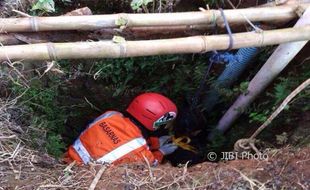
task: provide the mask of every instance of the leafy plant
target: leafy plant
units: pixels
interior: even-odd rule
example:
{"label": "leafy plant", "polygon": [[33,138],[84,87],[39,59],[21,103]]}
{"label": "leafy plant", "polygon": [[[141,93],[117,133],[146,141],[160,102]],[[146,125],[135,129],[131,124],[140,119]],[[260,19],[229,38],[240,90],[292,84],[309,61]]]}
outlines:
{"label": "leafy plant", "polygon": [[173,7],[181,1],[177,0],[132,0],[130,5],[131,5],[132,10],[139,12],[141,12],[143,11],[147,13],[152,12],[160,12],[158,13],[165,12],[173,12]]}
{"label": "leafy plant", "polygon": [[[39,81],[34,80],[29,89],[25,87],[17,85],[13,85],[12,89],[15,94],[23,94],[19,100],[19,104],[27,108],[28,113],[31,118],[30,122],[31,128],[42,131],[46,131],[46,136],[42,138],[42,134],[38,134],[34,132],[31,134],[32,138],[32,145],[42,149],[41,145],[52,155],[58,157],[62,154],[65,149],[65,145],[62,141],[60,134],[62,134],[64,129],[64,122],[67,116],[63,107],[57,105],[57,95],[58,97],[57,89],[57,85],[49,87],[45,86]],[[58,81],[54,79],[56,84]]]}
{"label": "leafy plant", "polygon": [[260,113],[256,112],[254,112],[250,113],[249,118],[250,116],[250,123],[254,122],[254,121],[258,122],[262,122],[266,121],[268,117],[270,112],[268,111],[270,110],[266,110]]}
{"label": "leafy plant", "polygon": [[61,157],[62,153],[63,154],[65,147],[65,143],[63,143],[63,141],[60,135],[61,134],[50,134],[47,139],[46,148],[48,152],[48,153],[56,157]]}
{"label": "leafy plant", "polygon": [[292,85],[290,81],[287,79],[283,78],[279,78],[280,82],[276,84],[274,88],[274,92],[272,94],[270,93],[269,92],[269,96],[273,97],[275,100],[275,104],[277,104],[284,100],[289,94],[290,93],[290,89]]}
{"label": "leafy plant", "polygon": [[130,4],[132,9],[134,10],[138,10],[139,9],[143,7],[141,6],[146,6],[150,3],[154,1],[152,0],[132,0],[131,4]]}
{"label": "leafy plant", "polygon": [[[158,56],[138,58],[116,59],[104,59],[96,63],[93,70],[98,79],[104,80],[107,85],[115,87],[115,91],[114,96],[122,95],[126,90],[133,89],[140,91],[160,91],[177,97],[185,91],[194,88],[195,86],[188,82],[187,77],[191,77],[192,75],[193,68],[191,64],[182,64],[185,58],[184,56],[176,56],[173,55],[169,56]],[[199,77],[200,73],[194,76]],[[195,72],[199,72],[195,68]],[[195,84],[196,79],[193,78]]]}
{"label": "leafy plant", "polygon": [[55,12],[55,4],[54,0],[39,0],[32,6],[31,11],[34,11],[39,10],[45,12]]}
{"label": "leafy plant", "polygon": [[249,83],[248,81],[243,81],[245,82],[241,82],[238,90],[242,93],[244,94],[249,93],[247,91]]}

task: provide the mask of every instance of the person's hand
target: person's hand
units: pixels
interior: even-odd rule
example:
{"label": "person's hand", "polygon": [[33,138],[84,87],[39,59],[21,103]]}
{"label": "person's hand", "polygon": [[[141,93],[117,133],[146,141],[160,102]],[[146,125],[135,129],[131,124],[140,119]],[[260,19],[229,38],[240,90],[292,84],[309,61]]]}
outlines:
{"label": "person's hand", "polygon": [[159,148],[159,151],[164,155],[168,155],[174,152],[178,147],[178,146],[172,143],[169,143],[165,144]]}
{"label": "person's hand", "polygon": [[164,155],[168,155],[172,153],[177,149],[177,145],[174,144],[171,139],[173,137],[169,136],[163,136],[159,138],[159,142],[160,146],[159,151]]}
{"label": "person's hand", "polygon": [[171,142],[172,137],[167,135],[165,136],[163,136],[159,137],[159,146],[162,147],[163,145],[168,143]]}

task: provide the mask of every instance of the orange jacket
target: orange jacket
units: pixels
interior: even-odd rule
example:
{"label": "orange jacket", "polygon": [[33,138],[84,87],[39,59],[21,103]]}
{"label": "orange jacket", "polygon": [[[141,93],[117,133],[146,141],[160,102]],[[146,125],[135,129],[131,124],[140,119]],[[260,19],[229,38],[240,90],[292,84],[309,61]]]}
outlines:
{"label": "orange jacket", "polygon": [[133,162],[148,160],[151,165],[155,165],[163,160],[163,154],[158,149],[158,145],[152,146],[150,151],[148,144],[154,142],[157,144],[158,139],[154,138],[147,141],[143,138],[142,133],[138,127],[127,118],[123,116],[120,112],[112,111],[108,111],[97,118],[90,124],[86,130],[82,132],[78,139],[69,148],[67,155],[70,160],[76,160],[77,162],[86,164],[92,161],[100,163],[106,163],[115,164]]}

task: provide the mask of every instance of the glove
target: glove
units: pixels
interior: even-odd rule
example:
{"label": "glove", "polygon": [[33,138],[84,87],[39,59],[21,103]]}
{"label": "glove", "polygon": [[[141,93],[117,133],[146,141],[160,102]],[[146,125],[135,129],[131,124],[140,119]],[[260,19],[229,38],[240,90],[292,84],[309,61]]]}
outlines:
{"label": "glove", "polygon": [[168,155],[174,152],[178,147],[178,146],[172,143],[167,143],[165,144],[159,148],[159,150],[164,156],[167,155]]}
{"label": "glove", "polygon": [[159,146],[161,147],[165,144],[167,144],[170,140],[171,142],[171,136],[167,136],[169,135],[165,136],[161,136],[159,139]]}
{"label": "glove", "polygon": [[159,139],[159,146],[160,144],[159,151],[164,155],[168,155],[172,153],[177,149],[177,145],[173,144],[171,140],[172,137],[167,135],[168,136],[161,136]]}
{"label": "glove", "polygon": [[150,137],[147,139],[148,145],[151,151],[152,150],[157,150],[162,146],[170,141],[171,141],[171,137],[169,136],[163,136],[159,137]]}

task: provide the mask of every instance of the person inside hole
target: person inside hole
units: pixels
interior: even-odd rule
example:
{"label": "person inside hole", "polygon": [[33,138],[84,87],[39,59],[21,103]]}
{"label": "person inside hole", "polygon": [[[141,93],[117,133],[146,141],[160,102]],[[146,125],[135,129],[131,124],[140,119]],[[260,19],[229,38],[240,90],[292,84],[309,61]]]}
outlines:
{"label": "person inside hole", "polygon": [[173,121],[174,121],[177,116],[177,107],[170,99],[158,93],[143,93],[134,98],[124,113],[116,111],[108,111],[99,116],[92,122],[86,128],[69,148],[65,157],[67,162],[75,161],[80,164],[88,164],[91,162],[106,164],[114,164],[137,162],[148,162],[152,165],[155,166],[162,162],[164,157],[174,152],[178,147],[172,140],[172,136],[167,135],[159,136],[151,135],[160,130]]}

